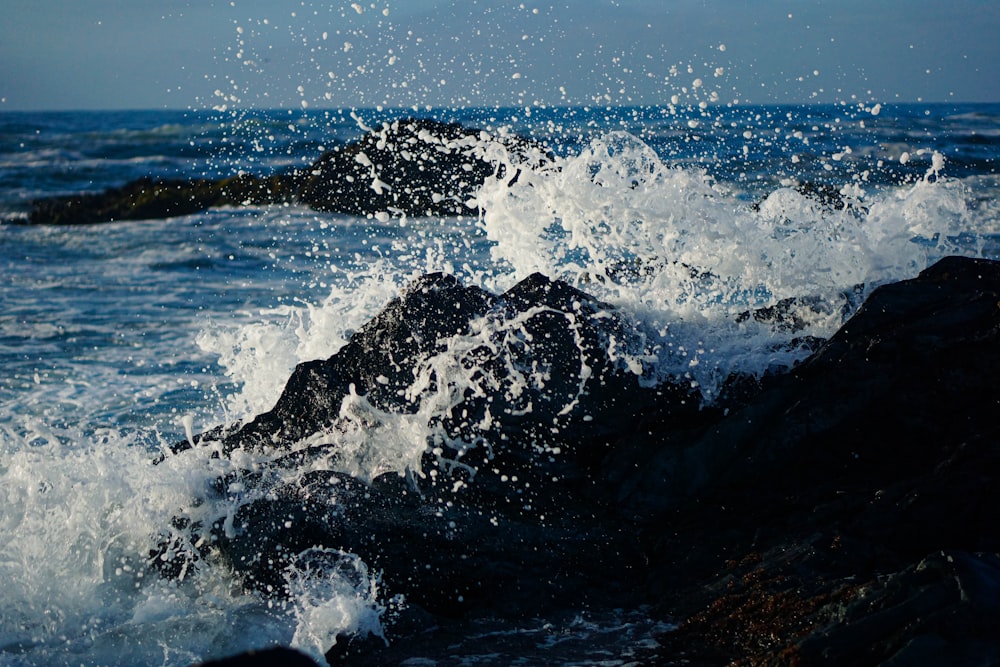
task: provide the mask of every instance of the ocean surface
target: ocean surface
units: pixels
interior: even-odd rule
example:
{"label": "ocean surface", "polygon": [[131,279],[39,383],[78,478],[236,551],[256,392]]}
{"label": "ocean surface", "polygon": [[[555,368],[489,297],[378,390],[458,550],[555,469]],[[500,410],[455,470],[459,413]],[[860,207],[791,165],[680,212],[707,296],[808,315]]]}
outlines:
{"label": "ocean surface", "polygon": [[[644,333],[642,349],[623,351],[651,381],[685,376],[710,402],[728,374],[786,369],[809,353],[787,344],[793,335],[830,336],[875,285],[912,276],[948,253],[1000,259],[1000,105],[844,105],[325,111],[0,113],[0,484],[0,665],[184,665],[267,645],[293,645],[319,659],[340,631],[380,632],[381,615],[392,600],[363,562],[350,579],[333,572],[297,580],[291,598],[280,603],[243,593],[226,568],[207,566],[180,582],[164,580],[147,569],[150,551],[177,511],[192,512],[193,499],[231,463],[195,453],[150,463],[167,445],[217,424],[235,422],[269,409],[296,363],[330,356],[409,281],[427,271],[447,271],[490,290],[503,290],[535,270],[569,281],[620,308]],[[555,154],[554,164],[522,168],[518,181],[488,180],[465,216],[448,218],[349,217],[292,206],[224,208],[172,219],[61,227],[23,225],[32,198],[107,189],[139,177],[223,177],[240,171],[260,174],[309,165],[325,150],[360,137],[366,128],[411,115],[537,138]],[[623,664],[664,628],[634,609],[613,618],[568,609],[565,617],[488,631],[517,634],[520,656],[551,664]],[[812,298],[803,333],[739,321],[739,313],[793,296]],[[417,461],[428,434],[418,425],[398,436],[390,452],[355,459],[400,471]],[[839,200],[832,207],[795,189],[806,184]],[[353,447],[379,453],[379,436],[363,434]],[[205,517],[222,517],[233,508],[205,506]],[[509,656],[482,656],[477,664],[507,664]]]}

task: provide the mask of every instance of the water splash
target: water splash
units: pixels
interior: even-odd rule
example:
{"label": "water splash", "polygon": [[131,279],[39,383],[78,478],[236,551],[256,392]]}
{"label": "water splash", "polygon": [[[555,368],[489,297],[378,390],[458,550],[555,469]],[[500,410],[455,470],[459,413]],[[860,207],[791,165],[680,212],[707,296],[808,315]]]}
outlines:
{"label": "water splash", "polygon": [[310,549],[299,555],[287,571],[287,587],[293,601],[296,629],[290,645],[312,655],[319,662],[325,661],[324,654],[344,636],[373,634],[384,638],[380,617],[385,608],[379,601],[378,578],[370,575],[367,566],[357,556],[327,549]]}
{"label": "water splash", "polygon": [[[180,664],[292,640],[315,655],[343,630],[374,631],[383,600],[374,574],[348,555],[321,553],[288,574],[289,599],[283,604],[244,593],[226,570],[205,559],[172,582],[150,575],[146,561],[165,536],[197,538],[171,524],[176,515],[206,525],[234,516],[240,505],[205,494],[213,479],[271,461],[240,452],[232,460],[212,459],[208,447],[149,466],[150,450],[221,421],[233,424],[270,408],[296,363],[330,356],[414,278],[429,271],[453,272],[465,283],[501,293],[535,270],[567,281],[613,305],[635,329],[614,343],[615,359],[651,381],[682,379],[711,401],[732,372],[759,374],[790,367],[809,352],[799,339],[829,336],[875,284],[913,276],[944,253],[996,256],[996,201],[975,189],[973,182],[948,176],[953,163],[911,146],[906,166],[917,175],[909,180],[848,176],[826,201],[787,175],[752,197],[741,178],[725,180],[718,169],[674,155],[651,132],[565,130],[580,141],[549,156],[518,156],[485,139],[473,148],[499,165],[463,219],[338,218],[294,207],[238,211],[213,211],[197,220],[212,232],[199,237],[176,225],[147,226],[150,246],[160,247],[170,231],[169,257],[150,249],[103,263],[124,287],[115,299],[128,299],[139,275],[151,282],[163,273],[195,276],[221,294],[241,280],[245,301],[232,299],[207,316],[189,314],[170,324],[179,332],[160,340],[151,334],[100,358],[84,345],[66,371],[18,369],[17,397],[0,423],[0,574],[9,581],[0,618],[0,644],[11,664],[133,662]],[[387,413],[355,393],[343,403],[340,426],[299,445],[335,444],[339,457],[315,463],[365,479],[387,472],[414,472],[428,447],[479,448],[490,417],[468,429],[443,429],[441,419],[469,393],[491,390],[495,378],[470,371],[475,349],[485,346],[501,353],[524,343],[514,323],[497,317],[480,321],[417,369],[408,392],[417,405],[413,414]],[[105,416],[122,414],[133,399],[121,393],[121,368],[133,358],[156,370],[133,380],[155,396],[144,403],[164,419],[158,428],[126,428]],[[107,242],[110,257],[138,231],[112,227],[105,231],[79,231],[62,259]],[[78,331],[52,332],[51,325],[4,321],[11,340],[34,337],[49,354]],[[512,402],[546,378],[516,367],[503,387]],[[832,164],[864,173],[863,148],[857,144]],[[228,239],[213,262],[194,261],[207,238]],[[250,273],[223,273],[224,257],[243,258]],[[206,387],[176,393],[177,376],[201,378]],[[169,364],[178,354],[199,359],[190,369]],[[199,371],[217,357],[217,380]],[[77,375],[94,385],[73,384]]]}
{"label": "water splash", "polygon": [[[859,304],[859,297],[882,282],[912,277],[945,253],[975,254],[981,249],[962,235],[979,224],[963,184],[942,175],[943,159],[934,159],[925,177],[910,185],[866,192],[857,187],[843,187],[831,204],[800,188],[780,187],[755,204],[746,204],[700,169],[673,167],[637,137],[619,131],[595,138],[581,153],[535,168],[522,168],[516,183],[490,180],[479,195],[483,228],[492,242],[491,255],[498,266],[508,266],[516,278],[536,270],[569,281],[614,304],[647,325],[653,339],[659,336],[661,349],[702,350],[695,355],[662,354],[663,376],[694,373],[707,391],[730,372],[763,373],[773,363],[766,355],[749,359],[752,345],[772,353],[777,343],[786,343],[794,336],[828,337]],[[798,326],[753,327],[751,322],[735,326],[740,315],[790,299],[810,298],[809,312],[800,312]]]}

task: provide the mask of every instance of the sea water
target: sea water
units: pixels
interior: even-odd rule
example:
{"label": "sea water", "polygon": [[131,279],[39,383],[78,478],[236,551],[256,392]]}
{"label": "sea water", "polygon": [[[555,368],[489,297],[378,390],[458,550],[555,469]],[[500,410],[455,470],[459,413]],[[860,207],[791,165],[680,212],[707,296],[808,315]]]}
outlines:
{"label": "sea water", "polygon": [[[220,423],[234,424],[270,408],[296,363],[330,356],[410,281],[428,271],[446,271],[489,290],[503,291],[535,270],[568,281],[616,307],[635,327],[616,354],[649,384],[682,378],[711,402],[728,374],[781,372],[810,353],[796,341],[829,336],[877,284],[908,278],[948,253],[999,258],[1000,105],[842,105],[794,107],[504,108],[420,111],[420,115],[535,139],[550,153],[546,159],[519,163],[488,139],[478,149],[519,177],[489,178],[462,216],[447,218],[352,217],[287,206],[223,208],[181,218],[68,227],[34,227],[20,224],[32,198],[115,187],[137,177],[221,177],[241,171],[260,174],[308,165],[324,151],[414,110],[59,113],[0,113],[0,341],[0,662],[7,664],[185,664],[270,645],[293,645],[319,658],[341,632],[380,633],[384,610],[399,603],[364,562],[345,554],[313,553],[288,574],[288,595],[275,600],[245,593],[224,565],[206,561],[174,581],[154,575],[148,560],[177,514],[210,521],[232,515],[236,508],[202,500],[209,481],[252,460],[212,458],[204,449],[152,463],[169,445]],[[362,477],[416,466],[434,420],[425,410],[378,428],[359,416],[357,429],[343,434],[348,470]],[[740,317],[741,312],[803,296],[795,331]],[[554,631],[542,622],[498,631],[538,634],[537,651],[550,650]],[[566,637],[585,627],[596,642],[614,643],[569,609]],[[803,184],[837,195],[835,207],[800,193]],[[345,414],[366,410],[363,397],[352,397]]]}

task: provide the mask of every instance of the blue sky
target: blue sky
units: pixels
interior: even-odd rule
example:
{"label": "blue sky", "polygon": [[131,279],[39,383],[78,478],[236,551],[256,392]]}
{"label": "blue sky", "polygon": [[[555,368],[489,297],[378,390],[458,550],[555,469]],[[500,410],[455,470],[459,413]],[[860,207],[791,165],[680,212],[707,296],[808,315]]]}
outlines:
{"label": "blue sky", "polygon": [[8,0],[0,28],[0,110],[245,107],[294,108],[304,107],[601,104],[832,102],[1000,101],[1000,3],[995,0],[591,0],[326,0]]}

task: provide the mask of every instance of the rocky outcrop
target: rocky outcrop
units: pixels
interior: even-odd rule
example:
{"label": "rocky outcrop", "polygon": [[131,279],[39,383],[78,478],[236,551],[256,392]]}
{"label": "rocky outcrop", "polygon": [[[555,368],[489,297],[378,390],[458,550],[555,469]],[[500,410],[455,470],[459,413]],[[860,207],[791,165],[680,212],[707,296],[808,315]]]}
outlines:
{"label": "rocky outcrop", "polygon": [[518,137],[497,137],[453,123],[443,123],[427,120],[406,120],[394,122],[368,133],[358,141],[326,153],[301,174],[295,196],[296,201],[322,211],[364,215],[385,212],[395,215],[424,216],[466,215],[474,208],[468,204],[484,180],[495,173],[503,178],[505,166],[485,154],[491,146],[511,152],[514,159],[543,159],[540,147]]}
{"label": "rocky outcrop", "polygon": [[[934,664],[936,657],[949,656],[948,664],[995,664],[1000,648],[989,629],[1000,622],[995,596],[1000,579],[996,554],[1000,549],[1000,425],[995,418],[1000,402],[1000,264],[948,257],[913,279],[876,289],[858,313],[810,359],[787,376],[771,379],[751,402],[673,451],[661,446],[627,496],[661,504],[660,518],[672,531],[651,530],[653,560],[660,565],[650,580],[665,607],[684,620],[679,632],[664,638],[666,649],[713,663],[739,658],[755,664]],[[655,488],[674,488],[679,481],[684,491],[653,500]]]}
{"label": "rocky outcrop", "polygon": [[[639,334],[610,306],[565,283],[535,273],[498,297],[475,287],[465,287],[449,274],[429,274],[414,282],[401,298],[394,299],[333,357],[298,365],[273,409],[231,433],[210,432],[207,437],[222,442],[225,454],[235,449],[286,448],[341,421],[344,399],[361,395],[367,405],[386,412],[414,412],[435,393],[443,434],[450,438],[485,439],[499,452],[542,447],[542,442],[587,442],[595,437],[619,432],[641,408],[669,393],[690,413],[698,409],[692,390],[665,386],[650,390],[641,387],[640,377],[628,367],[627,351]],[[452,384],[460,384],[460,395],[451,396]],[[185,450],[190,443],[180,441],[174,449]],[[575,446],[577,456],[594,456]],[[530,467],[538,463],[529,455]]]}
{"label": "rocky outcrop", "polygon": [[293,200],[296,177],[292,175],[259,178],[250,174],[215,181],[206,179],[185,180],[181,179],[156,180],[145,177],[99,193],[86,193],[41,199],[33,202],[27,220],[28,224],[72,225],[134,220],[160,219],[193,214],[218,206],[262,205]]}
{"label": "rocky outcrop", "polygon": [[470,212],[469,203],[478,187],[493,173],[505,177],[505,168],[494,155],[506,151],[518,159],[545,160],[541,147],[516,137],[495,137],[476,129],[425,119],[404,119],[367,132],[362,138],[322,154],[309,168],[266,176],[243,174],[224,179],[156,180],[147,177],[98,193],[86,193],[40,199],[31,203],[27,224],[86,224],[114,221],[157,219],[198,213],[212,207],[296,203],[324,211],[354,215],[433,216],[461,215]]}
{"label": "rocky outcrop", "polygon": [[[387,664],[427,652],[477,614],[509,619],[553,608],[647,605],[680,627],[659,637],[659,661],[692,664],[932,664],[939,656],[954,664],[996,664],[1000,650],[994,631],[1000,624],[1000,421],[1000,263],[948,257],[911,280],[877,288],[853,317],[810,358],[788,373],[744,383],[728,404],[703,406],[681,384],[647,388],[614,351],[634,333],[614,310],[567,285],[535,275],[503,295],[491,295],[441,275],[425,276],[362,330],[333,358],[299,366],[274,410],[233,432],[208,434],[223,453],[274,448],[274,468],[299,466],[330,454],[329,445],[301,446],[317,430],[344,428],[342,406],[363,395],[374,413],[419,415],[428,402],[446,394],[447,374],[425,375],[450,352],[451,366],[479,379],[451,397],[435,423],[440,439],[408,480],[392,472],[369,481],[312,469],[290,484],[266,468],[218,481],[218,493],[245,500],[230,527],[199,527],[252,589],[280,586],[276,564],[288,563],[318,544],[356,554],[383,574],[387,591],[403,593],[424,622],[389,626],[389,645],[342,642],[339,657],[351,664]],[[482,447],[462,452],[453,445],[477,440]]]}
{"label": "rocky outcrop", "polygon": [[[469,613],[527,614],[548,605],[591,599],[613,600],[638,581],[605,576],[608,570],[627,571],[641,560],[632,525],[606,507],[589,471],[606,455],[609,437],[626,429],[643,408],[671,393],[688,397],[686,412],[698,413],[690,388],[645,388],[623,358],[631,337],[636,335],[613,308],[568,285],[534,274],[500,296],[462,285],[452,276],[432,273],[415,282],[330,358],[298,365],[273,409],[232,432],[212,431],[196,439],[229,455],[238,449],[274,455],[272,467],[219,480],[215,491],[240,507],[229,525],[192,526],[181,520],[175,527],[209,534],[205,552],[182,548],[199,538],[167,542],[154,560],[162,570],[177,574],[206,554],[208,544],[240,573],[247,588],[265,591],[282,589],[284,572],[302,551],[319,546],[355,554],[381,573],[384,587],[433,613],[453,617]],[[333,470],[343,461],[335,434],[358,427],[376,429],[394,414],[427,420],[428,448],[418,468],[405,478],[393,472],[362,481]],[[295,477],[292,483],[281,481],[280,470],[311,468],[320,460],[333,464]],[[332,444],[308,444],[326,432]],[[196,444],[183,441],[173,447],[179,453]]]}

